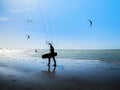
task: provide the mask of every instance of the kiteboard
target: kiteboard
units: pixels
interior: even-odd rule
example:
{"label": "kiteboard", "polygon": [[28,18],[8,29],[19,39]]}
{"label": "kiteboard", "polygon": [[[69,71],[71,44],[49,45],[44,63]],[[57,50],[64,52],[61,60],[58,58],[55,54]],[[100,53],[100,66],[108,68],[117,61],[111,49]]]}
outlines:
{"label": "kiteboard", "polygon": [[43,54],[42,57],[43,59],[48,58],[54,57],[57,56],[57,52],[53,52],[55,53],[51,53]]}

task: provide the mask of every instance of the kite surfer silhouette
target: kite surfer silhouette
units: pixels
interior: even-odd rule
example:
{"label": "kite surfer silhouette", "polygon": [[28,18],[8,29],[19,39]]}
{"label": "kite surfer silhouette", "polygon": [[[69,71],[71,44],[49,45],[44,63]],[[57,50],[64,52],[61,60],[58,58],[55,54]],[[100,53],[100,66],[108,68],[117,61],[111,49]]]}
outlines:
{"label": "kite surfer silhouette", "polygon": [[50,65],[50,59],[53,58],[54,64],[53,66],[56,66],[56,62],[54,54],[55,52],[54,53],[54,48],[52,44],[50,43],[48,43],[50,47],[51,58],[50,56],[48,59],[48,65]]}
{"label": "kite surfer silhouette", "polygon": [[54,51],[54,48],[52,44],[48,42],[49,43],[45,42],[50,46],[50,53],[49,53],[42,55],[42,58],[48,58],[48,65],[49,67],[50,63],[51,58],[52,58],[54,62],[54,65],[52,65],[56,67],[56,63],[55,56],[57,56],[57,52]]}

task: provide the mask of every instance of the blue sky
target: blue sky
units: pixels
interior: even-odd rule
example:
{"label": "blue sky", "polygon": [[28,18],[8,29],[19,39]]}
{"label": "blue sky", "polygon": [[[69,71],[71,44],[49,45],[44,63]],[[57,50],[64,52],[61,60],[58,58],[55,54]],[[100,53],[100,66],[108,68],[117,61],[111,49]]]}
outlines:
{"label": "blue sky", "polygon": [[[0,47],[3,48],[40,48],[40,49],[49,47],[45,43],[49,38],[49,41],[53,41],[55,48],[86,49],[120,49],[120,4],[119,6],[120,1],[118,0],[38,0],[39,2],[38,4],[37,0],[0,0]],[[89,22],[86,20],[89,19],[93,21],[93,25],[90,29],[89,27]],[[43,15],[46,30],[44,30],[44,26],[43,23],[41,19],[41,15]],[[26,34],[28,34],[32,37],[28,40]],[[40,13],[39,4],[41,8],[42,14]],[[32,20],[34,22],[28,22],[28,20]]]}

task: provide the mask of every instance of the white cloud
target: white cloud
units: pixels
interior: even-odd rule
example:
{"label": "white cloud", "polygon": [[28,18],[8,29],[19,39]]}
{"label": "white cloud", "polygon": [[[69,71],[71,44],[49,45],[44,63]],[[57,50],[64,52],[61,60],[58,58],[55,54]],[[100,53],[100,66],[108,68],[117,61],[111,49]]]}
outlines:
{"label": "white cloud", "polygon": [[0,22],[8,21],[10,19],[8,17],[0,16]]}
{"label": "white cloud", "polygon": [[37,3],[35,0],[8,0],[5,5],[6,8],[5,8],[8,12],[13,13],[22,13],[32,11],[35,9],[36,9],[37,5],[36,7]]}
{"label": "white cloud", "polygon": [[35,10],[32,8],[28,8],[24,9],[9,9],[8,11],[11,13],[22,13],[31,11]]}

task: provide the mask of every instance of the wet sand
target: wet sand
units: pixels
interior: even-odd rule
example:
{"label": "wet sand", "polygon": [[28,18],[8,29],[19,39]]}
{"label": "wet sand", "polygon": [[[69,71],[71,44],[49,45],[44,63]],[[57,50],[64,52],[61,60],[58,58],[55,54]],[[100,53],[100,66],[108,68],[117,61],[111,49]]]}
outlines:
{"label": "wet sand", "polygon": [[47,65],[47,60],[43,60],[38,58],[1,58],[0,61],[0,90],[120,90],[120,65],[118,64],[113,64],[96,60],[71,60],[61,59],[57,59],[57,67],[53,67],[52,65],[53,63],[51,60],[51,65],[49,68]]}

